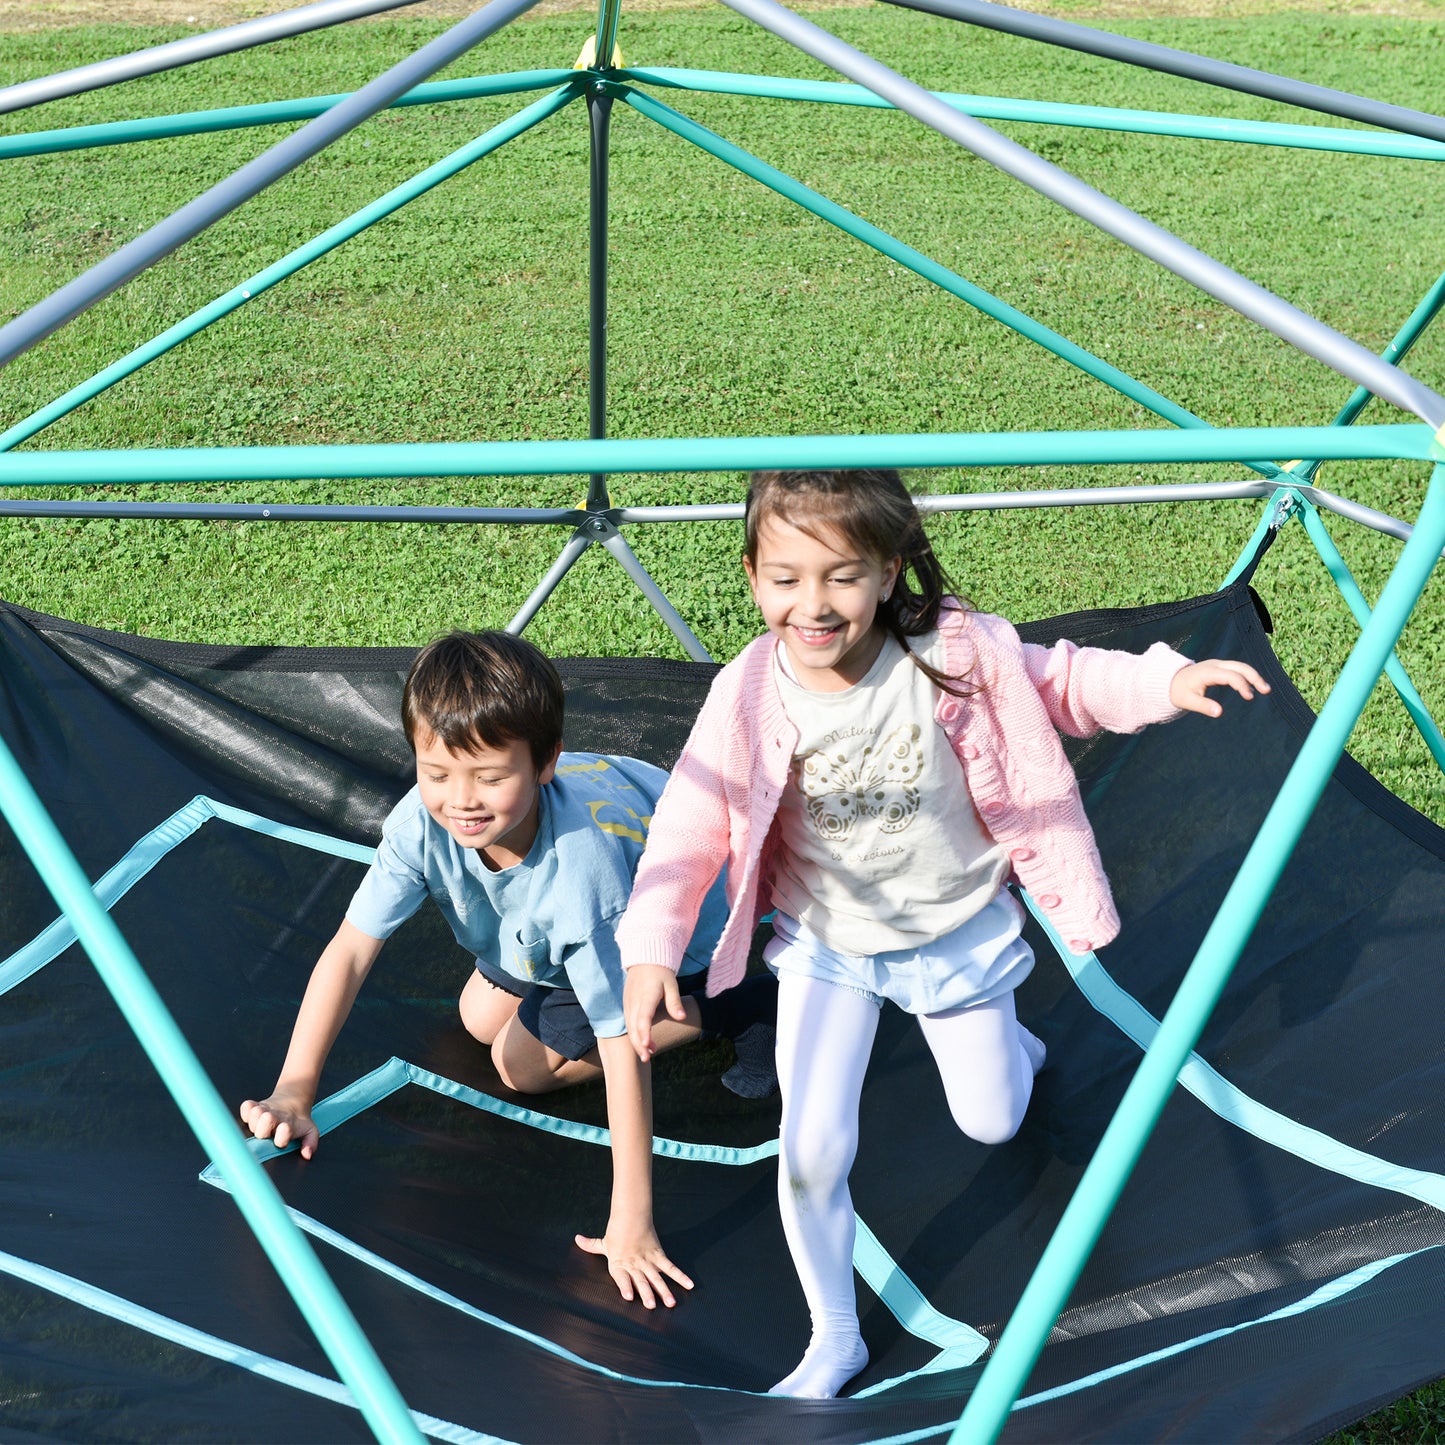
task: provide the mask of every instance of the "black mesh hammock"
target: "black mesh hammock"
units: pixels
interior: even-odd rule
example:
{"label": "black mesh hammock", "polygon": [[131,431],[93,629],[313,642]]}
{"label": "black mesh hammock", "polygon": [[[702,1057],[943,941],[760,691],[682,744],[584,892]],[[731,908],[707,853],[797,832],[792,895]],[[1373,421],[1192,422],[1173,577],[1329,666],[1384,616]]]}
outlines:
{"label": "black mesh hammock", "polygon": [[[267,1167],[428,1435],[454,1441],[915,1441],[946,1437],[982,1364],[969,1362],[1000,1332],[1178,982],[1300,744],[1311,716],[1272,655],[1255,597],[1243,584],[1199,600],[1036,623],[1025,635],[1139,649],[1160,638],[1190,654],[1247,657],[1275,684],[1269,700],[1077,747],[1072,753],[1125,924],[1120,940],[1072,971],[1035,931],[1039,965],[1019,995],[1020,1016],[1049,1043],[1050,1061],[1018,1138],[990,1149],[958,1134],[916,1027],[887,1010],[866,1084],[854,1194],[860,1218],[859,1301],[872,1364],[839,1401],[793,1402],[761,1395],[806,1343],[807,1321],[779,1227],[773,1187],[777,1101],[741,1102],[720,1087],[716,1051],[681,1049],[658,1064],[656,1214],[670,1252],[699,1282],[673,1312],[623,1305],[599,1262],[570,1243],[605,1221],[610,1177],[599,1088],[534,1100],[510,1096],[456,1021],[455,1000],[469,965],[432,909],[389,942],[331,1058],[323,1084],[329,1128],[314,1162],[279,1156]],[[1005,1439],[1052,1441],[1310,1439],[1445,1371],[1445,1076],[1438,1023],[1445,1003],[1445,835],[1344,759],[1008,1424]],[[410,782],[396,712],[408,651],[221,647],[157,643],[0,606],[0,727],[225,1099],[238,1102],[274,1079],[311,963],[341,917],[386,810]],[[8,830],[0,831],[0,1432],[5,1439],[364,1440],[368,1431],[107,994]],[[673,761],[714,671],[701,663],[567,661],[569,746]]]}

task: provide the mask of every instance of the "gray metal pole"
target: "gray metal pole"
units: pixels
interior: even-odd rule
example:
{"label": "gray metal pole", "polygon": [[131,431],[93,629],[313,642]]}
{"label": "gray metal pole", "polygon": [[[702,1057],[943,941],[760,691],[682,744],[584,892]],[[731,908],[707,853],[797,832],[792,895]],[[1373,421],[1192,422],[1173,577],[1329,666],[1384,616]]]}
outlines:
{"label": "gray metal pole", "polygon": [[[44,518],[158,520],[408,523],[432,524],[583,525],[589,520],[586,512],[571,508],[491,508],[360,505],[93,502],[54,500],[0,500],[0,516]],[[935,495],[915,498],[922,513],[1119,505],[1246,499],[1270,495],[1278,484],[1252,479],[1233,483],[1159,484],[1153,486]],[[608,513],[617,525],[743,520],[745,508],[739,503],[620,507]],[[1298,484],[1293,488],[1323,510],[1405,542],[1413,532],[1411,524],[1313,486]]]}
{"label": "gray metal pole", "polygon": [[915,118],[1178,275],[1311,356],[1438,429],[1445,423],[1445,399],[1412,377],[1321,322],[981,122],[955,110],[919,86],[773,0],[723,0],[730,7],[816,59],[864,86]]}
{"label": "gray metal pole", "polygon": [[594,65],[599,70],[607,70],[612,68],[620,19],[621,0],[600,0],[595,37],[595,49]]}
{"label": "gray metal pole", "polygon": [[1390,515],[1311,485],[1298,484],[1294,489],[1322,511],[1329,511],[1350,521],[1402,541],[1408,541],[1414,530],[1413,525]]}
{"label": "gray metal pole", "polygon": [[996,493],[939,495],[915,498],[918,510],[925,514],[961,511],[999,511],[1020,509],[1074,508],[1101,505],[1130,505],[1249,499],[1267,497],[1288,481],[1288,474],[1282,473],[1278,479],[1252,479],[1235,482],[1170,484],[1049,490],[1041,489]]}
{"label": "gray metal pole", "polygon": [[283,176],[536,4],[536,0],[491,0],[485,6],[259,156],[0,329],[0,367],[10,361]]}
{"label": "gray metal pole", "polygon": [[579,528],[568,541],[546,574],[506,626],[506,632],[520,635],[569,570],[592,543],[592,539]]}
{"label": "gray metal pole", "polygon": [[330,26],[359,17],[414,4],[420,0],[321,0],[309,5],[65,71],[0,88],[0,114],[13,112],[55,99],[70,96]]}
{"label": "gray metal pole", "polygon": [[1445,118],[1143,41],[981,0],[889,0],[889,3],[1167,73],[1410,134],[1445,140]]}
{"label": "gray metal pole", "polygon": [[[1246,479],[1235,482],[1160,484],[1132,486],[969,493],[939,493],[914,496],[916,507],[924,514],[958,511],[986,511],[1019,509],[1251,499],[1270,496],[1282,485],[1290,485],[1290,474],[1280,472],[1278,479]],[[620,506],[610,514],[618,524],[742,520],[746,509],[743,503]]]}
{"label": "gray metal pole", "polygon": [[193,520],[266,522],[343,522],[436,524],[577,525],[586,520],[587,513],[573,508],[532,508],[372,505],[116,502],[0,499],[0,516],[98,518],[142,520]]}
{"label": "gray metal pole", "polygon": [[620,562],[693,661],[712,662],[712,658],[632,550],[620,532],[603,518],[597,518],[588,524],[602,545]]}

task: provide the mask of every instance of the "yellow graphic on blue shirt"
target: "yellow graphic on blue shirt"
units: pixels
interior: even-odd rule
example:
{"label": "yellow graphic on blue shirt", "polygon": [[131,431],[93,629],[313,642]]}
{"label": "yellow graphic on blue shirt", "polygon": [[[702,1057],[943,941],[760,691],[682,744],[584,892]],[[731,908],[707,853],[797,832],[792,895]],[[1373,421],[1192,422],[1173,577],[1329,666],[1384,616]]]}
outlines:
{"label": "yellow graphic on blue shirt", "polygon": [[[645,843],[652,815],[643,815],[610,797],[587,799],[586,804],[596,827],[601,831],[628,839],[641,845]],[[588,762],[580,762],[558,765],[556,773],[571,775],[586,773],[600,774],[614,770],[606,759],[598,758]],[[637,792],[629,783],[615,783],[608,781],[617,791]],[[607,810],[615,810],[617,817],[601,815]]]}
{"label": "yellow graphic on blue shirt", "polygon": [[[586,801],[594,823],[603,832],[626,838],[645,845],[647,832],[652,815],[640,815],[632,809],[611,799],[594,799]],[[622,818],[616,819],[609,817],[605,819],[601,816],[604,810],[615,810]],[[621,819],[631,819],[630,823]]]}
{"label": "yellow graphic on blue shirt", "polygon": [[877,818],[881,831],[891,834],[907,830],[920,809],[920,793],[914,785],[924,769],[919,727],[911,723],[896,728],[879,745],[865,747],[855,766],[840,748],[819,749],[802,759],[798,771],[798,783],[805,797],[807,811],[819,836],[828,841],[847,840],[858,817]]}
{"label": "yellow graphic on blue shirt", "polygon": [[536,981],[538,963],[533,960],[530,953],[514,949],[513,954],[513,968],[509,971],[513,977],[520,977],[525,976],[528,981]]}

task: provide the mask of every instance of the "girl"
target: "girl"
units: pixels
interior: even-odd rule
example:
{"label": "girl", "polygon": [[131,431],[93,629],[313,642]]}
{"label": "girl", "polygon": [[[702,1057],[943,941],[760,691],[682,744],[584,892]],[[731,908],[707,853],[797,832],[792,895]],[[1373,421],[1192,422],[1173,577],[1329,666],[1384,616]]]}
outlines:
{"label": "girl", "polygon": [[718,675],[656,812],[618,940],[627,974],[624,1010],[634,1047],[648,1060],[659,1006],[681,1018],[676,971],[708,887],[727,864],[730,915],[710,964],[709,994],[740,980],[758,917],[777,911],[765,958],[778,975],[777,1065],[782,1098],[779,1198],[785,1232],[811,1314],[813,1337],[800,1363],[772,1393],[829,1399],[866,1364],[851,1276],[855,1221],[847,1180],[856,1151],[861,1087],[884,999],[917,1016],[960,1130],[983,1143],[1003,1143],[1019,1128],[1045,1046],[1015,1019],[1013,992],[1032,969],[1033,953],[1021,937],[1022,910],[1002,885],[1019,879],[1076,954],[1107,944],[1120,927],[1077,787],[1056,733],[1130,732],[1188,710],[1219,716],[1207,688],[1225,684],[1247,699],[1269,687],[1250,665],[1228,661],[1193,663],[1159,643],[1143,654],[1023,644],[1004,620],[970,611],[952,592],[895,470],[755,473],[748,495],[744,568],[768,631]]}

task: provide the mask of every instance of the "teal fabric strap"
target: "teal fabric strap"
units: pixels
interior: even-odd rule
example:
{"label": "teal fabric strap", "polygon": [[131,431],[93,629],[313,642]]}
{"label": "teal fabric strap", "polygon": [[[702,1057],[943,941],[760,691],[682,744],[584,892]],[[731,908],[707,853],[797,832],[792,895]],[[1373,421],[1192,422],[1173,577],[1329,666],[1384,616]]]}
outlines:
{"label": "teal fabric strap", "polygon": [[[370,864],[376,850],[309,830],[292,827],[199,795],[145,835],[93,886],[96,898],[107,911],[154,868],[168,853],[192,836],[206,822],[214,818],[252,831],[334,856]],[[4,994],[50,962],[78,940],[72,922],[63,914],[32,940],[0,963],[0,994]]]}
{"label": "teal fabric strap", "polygon": [[[1342,1300],[1387,1270],[1440,1249],[1441,1245],[1428,1245],[1419,1250],[1372,1262],[1324,1284],[1300,1300],[1250,1320],[1208,1332],[1031,1396],[1022,1397],[1012,1406],[1015,1412],[1075,1394],[1120,1376],[1179,1355],[1241,1332],[1287,1319]],[[872,1440],[866,1445],[917,1445],[952,1433],[957,1423],[955,1417],[936,1425]]]}
{"label": "teal fabric strap", "polygon": [[[1180,1073],[1180,1083],[1223,1119],[1323,1169],[1445,1209],[1445,1177],[1399,1166],[1354,1148],[1264,1106],[1227,1081],[1195,1053]],[[199,796],[142,837],[94,886],[97,898],[108,910],[168,854],[212,819],[334,856],[369,864],[375,850],[288,825]],[[920,1370],[872,1385],[858,1396],[879,1394],[919,1374],[965,1367],[982,1356],[989,1342],[971,1326],[939,1313],[896,1264],[864,1221],[859,1221],[854,1261],[860,1275],[908,1333],[938,1347],[939,1353]],[[409,1083],[513,1122],[600,1147],[611,1146],[607,1129],[566,1120],[502,1100],[395,1058],[317,1105],[313,1115],[322,1134],[339,1127]],[[2,1254],[0,1268],[125,1321],[306,1390],[321,1377],[257,1356],[141,1309],[97,1288]],[[584,1368],[640,1385],[685,1388],[681,1383],[626,1376],[600,1366],[440,1291],[316,1221],[291,1210],[296,1222],[308,1232],[409,1286]],[[1113,981],[1094,954],[1076,959],[1024,895],[1087,1001],[1145,1050],[1159,1022]],[[1330,1302],[1412,1255],[1399,1255],[1330,1282],[1302,1301],[1254,1320],[1178,1344],[1017,1403],[1023,1409],[1241,1330]],[[0,965],[0,994],[14,987],[77,941],[68,920],[61,917]],[[656,1138],[656,1156],[726,1166],[748,1166],[777,1156],[777,1139],[742,1148]],[[435,1439],[487,1442],[492,1438],[419,1415],[416,1423]],[[268,1141],[251,1140],[248,1147],[262,1161],[284,1154]],[[946,1433],[948,1424],[890,1440],[889,1445]],[[335,1382],[320,1381],[334,1397],[350,1402],[349,1392]],[[207,1182],[225,1188],[213,1163],[200,1176]]]}
{"label": "teal fabric strap", "polygon": [[[547,1133],[610,1149],[610,1132],[604,1128],[563,1119],[500,1099],[394,1057],[382,1065],[314,1106],[312,1117],[322,1135],[351,1120],[406,1085],[415,1084],[479,1110]],[[778,1144],[776,1138],[748,1147],[711,1145],[654,1137],[653,1152],[656,1156],[704,1163],[745,1166],[777,1156]],[[278,1149],[270,1140],[250,1139],[247,1146],[263,1163],[296,1150],[300,1146],[294,1143]],[[200,1178],[213,1184],[219,1180],[213,1163],[203,1171]]]}
{"label": "teal fabric strap", "polygon": [[[942,1370],[965,1367],[975,1362],[988,1348],[987,1338],[968,1325],[944,1315],[934,1307],[894,1261],[864,1221],[860,1217],[857,1221],[853,1260],[855,1269],[902,1326],[915,1337],[939,1346],[941,1352],[920,1373],[935,1373]],[[904,1376],[859,1391],[859,1396],[877,1393],[892,1387]]]}
{"label": "teal fabric strap", "polygon": [[[1445,1208],[1445,1177],[1395,1165],[1354,1148],[1264,1106],[1227,1081],[1194,1053],[1181,1071],[1180,1083],[1223,1119],[1318,1166],[1366,1184],[1402,1193],[1438,1208]],[[199,795],[144,836],[95,885],[96,897],[108,910],[175,848],[213,819],[337,857],[369,864],[375,850],[266,818]],[[859,1396],[883,1392],[918,1374],[964,1367],[979,1359],[989,1344],[977,1330],[938,1311],[896,1264],[863,1220],[859,1221],[853,1261],[858,1272],[906,1331],[940,1349],[924,1368],[868,1387]],[[607,1129],[560,1119],[492,1096],[395,1058],[317,1105],[313,1115],[322,1134],[340,1126],[409,1083],[510,1121],[599,1147],[611,1146]],[[1089,1003],[1145,1050],[1159,1027],[1158,1021],[1113,981],[1095,955],[1072,956],[1026,894],[1025,899]],[[593,1371],[615,1374],[455,1300],[304,1216],[294,1215],[304,1229],[403,1281]],[[77,941],[71,924],[62,916],[0,965],[0,994],[16,986]],[[656,1137],[653,1147],[656,1156],[701,1163],[745,1167],[777,1156],[777,1139],[739,1148]],[[263,1161],[284,1154],[268,1141],[250,1140],[251,1152]],[[1150,1355],[1100,1374],[1098,1381],[1153,1360]],[[219,1173],[211,1163],[200,1177],[222,1188]],[[639,1380],[635,1383],[676,1387],[678,1382]],[[1218,1336],[1208,1336],[1173,1348],[1184,1349]],[[1084,1388],[1091,1379],[1065,1388]]]}
{"label": "teal fabric strap", "polygon": [[[1368,1185],[1404,1194],[1439,1209],[1445,1209],[1445,1176],[1401,1166],[1355,1148],[1265,1106],[1228,1081],[1192,1050],[1179,1075],[1179,1083],[1215,1114],[1252,1135],[1318,1167]],[[1024,900],[1047,934],[1086,1000],[1141,1048],[1147,1050],[1160,1026],[1158,1021],[1112,979],[1094,954],[1073,956],[1027,893]]]}
{"label": "teal fabric strap", "polygon": [[[129,1326],[281,1384],[353,1408],[358,1408],[350,1391],[339,1382],[257,1352],[195,1328],[77,1278],[0,1251],[0,1272],[4,1273]],[[454,1445],[509,1445],[499,1437],[483,1434],[414,1410],[411,1417],[425,1436]]]}
{"label": "teal fabric strap", "polygon": [[[316,1105],[311,1115],[322,1135],[350,1121],[410,1083],[521,1125],[591,1145],[610,1148],[610,1133],[604,1128],[562,1119],[494,1097],[395,1057]],[[963,1367],[976,1361],[987,1349],[987,1339],[969,1325],[940,1313],[900,1268],[864,1221],[858,1221],[853,1260],[856,1270],[905,1330],[941,1351],[923,1369],[876,1384],[859,1395],[880,1393],[917,1374]],[[406,1285],[596,1372],[642,1384],[681,1388],[680,1383],[620,1375],[473,1307],[402,1270],[318,1222],[292,1211],[299,1226]],[[691,1162],[729,1166],[749,1166],[778,1156],[776,1138],[748,1147],[712,1145],[657,1137],[653,1142],[654,1155]],[[263,1162],[296,1150],[294,1142],[281,1150],[268,1140],[252,1139],[247,1146]],[[216,1166],[208,1165],[201,1175],[202,1181],[225,1188]]]}

